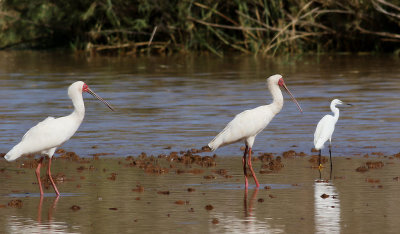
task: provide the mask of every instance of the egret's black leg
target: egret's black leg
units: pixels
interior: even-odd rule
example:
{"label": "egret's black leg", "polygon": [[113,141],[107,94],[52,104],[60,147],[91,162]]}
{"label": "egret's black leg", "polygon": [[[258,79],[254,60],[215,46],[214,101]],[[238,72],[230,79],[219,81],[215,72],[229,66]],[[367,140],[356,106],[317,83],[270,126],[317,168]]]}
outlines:
{"label": "egret's black leg", "polygon": [[321,148],[319,151],[319,159],[318,164],[319,166],[318,167],[320,171],[322,169],[321,158]]}
{"label": "egret's black leg", "polygon": [[332,163],[331,152],[331,143],[330,141],[329,148],[330,160],[330,164],[331,170],[332,172],[332,167],[333,167]]}

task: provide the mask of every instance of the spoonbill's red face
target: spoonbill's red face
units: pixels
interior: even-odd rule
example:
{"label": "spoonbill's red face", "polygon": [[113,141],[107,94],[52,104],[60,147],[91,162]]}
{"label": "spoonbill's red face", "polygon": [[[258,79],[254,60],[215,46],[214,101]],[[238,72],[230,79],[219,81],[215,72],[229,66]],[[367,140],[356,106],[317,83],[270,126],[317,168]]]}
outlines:
{"label": "spoonbill's red face", "polygon": [[89,87],[88,86],[88,85],[84,83],[82,88],[82,92],[88,92]]}
{"label": "spoonbill's red face", "polygon": [[285,85],[283,78],[280,78],[278,82],[278,85],[282,87],[286,86]]}

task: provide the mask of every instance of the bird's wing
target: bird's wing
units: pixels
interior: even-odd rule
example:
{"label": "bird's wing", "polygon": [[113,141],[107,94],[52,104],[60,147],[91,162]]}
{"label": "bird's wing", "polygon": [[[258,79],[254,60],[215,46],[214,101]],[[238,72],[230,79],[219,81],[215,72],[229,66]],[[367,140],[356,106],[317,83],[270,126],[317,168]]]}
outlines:
{"label": "bird's wing", "polygon": [[330,139],[332,135],[334,130],[335,122],[333,116],[329,115],[326,115],[318,122],[316,130],[314,134],[314,145],[316,149],[321,149],[326,141]]}
{"label": "bird's wing", "polygon": [[56,119],[53,117],[48,117],[31,128],[25,133],[20,142],[11,149],[5,156],[6,160],[11,161],[16,159],[24,154],[34,153],[51,148],[46,142],[43,135],[47,135],[47,139],[54,139],[54,137],[49,135],[49,131],[42,131],[47,129],[44,127],[50,124]]}
{"label": "bird's wing", "polygon": [[229,122],[225,128],[209,143],[209,147],[214,150],[219,147],[225,145],[237,142],[248,137],[257,135],[260,131],[264,129],[272,118],[265,115],[265,109],[264,111],[260,108],[255,108],[253,109],[244,111],[236,115],[233,120]]}
{"label": "bird's wing", "polygon": [[34,153],[56,147],[62,144],[66,141],[72,136],[74,132],[71,127],[67,122],[62,119],[66,117],[59,118],[49,117],[34,126],[26,132],[21,141],[17,146],[25,153]]}
{"label": "bird's wing", "polygon": [[20,155],[32,153],[43,152],[47,151],[52,148],[60,146],[73,136],[73,135],[80,126],[81,121],[74,121],[74,119],[71,119],[71,115],[62,117],[59,118],[49,117],[44,120],[28,130],[22,138],[21,142],[14,146],[10,152],[9,160],[17,159]]}
{"label": "bird's wing", "polygon": [[212,150],[214,150],[221,146],[238,141],[242,138],[238,135],[240,134],[235,134],[235,128],[236,130],[241,123],[239,113],[239,115],[236,115],[234,119],[229,122],[225,127],[208,145]]}
{"label": "bird's wing", "polygon": [[42,127],[47,125],[47,123],[48,123],[55,119],[55,118],[50,116],[48,117],[31,128],[26,132],[22,138],[22,142],[23,140],[28,138],[32,135],[34,135],[34,133],[41,129],[42,129]]}

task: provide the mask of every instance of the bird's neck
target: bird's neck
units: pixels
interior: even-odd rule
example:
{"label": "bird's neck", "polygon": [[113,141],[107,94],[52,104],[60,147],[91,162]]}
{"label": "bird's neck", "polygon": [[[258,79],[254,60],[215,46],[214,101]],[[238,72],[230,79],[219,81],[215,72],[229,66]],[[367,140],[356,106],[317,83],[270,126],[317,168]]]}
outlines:
{"label": "bird's neck", "polygon": [[272,110],[276,115],[282,109],[284,101],[282,93],[278,85],[275,85],[269,84],[269,89],[271,94],[273,98],[273,102],[270,105],[270,106],[272,109]]}
{"label": "bird's neck", "polygon": [[334,116],[333,116],[336,121],[338,120],[339,116],[339,110],[335,105],[331,105],[330,107],[332,112],[333,112]]}
{"label": "bird's neck", "polygon": [[82,95],[75,95],[77,96],[71,98],[72,100],[73,105],[74,107],[74,111],[70,115],[78,119],[83,120],[85,113],[85,108],[83,99]]}

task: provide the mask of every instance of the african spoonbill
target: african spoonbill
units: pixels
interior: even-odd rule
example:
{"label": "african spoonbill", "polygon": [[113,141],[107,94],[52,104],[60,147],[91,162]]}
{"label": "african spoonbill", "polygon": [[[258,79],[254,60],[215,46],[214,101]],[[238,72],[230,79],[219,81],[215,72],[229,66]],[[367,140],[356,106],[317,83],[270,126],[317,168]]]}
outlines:
{"label": "african spoonbill", "polygon": [[48,117],[27,131],[20,142],[11,149],[4,157],[8,161],[12,161],[26,154],[39,153],[41,157],[35,172],[38,182],[41,196],[43,196],[43,190],[40,178],[40,169],[45,155],[49,157],[47,172],[48,177],[58,197],[60,194],[55,184],[51,175],[51,165],[52,157],[58,147],[70,139],[78,129],[84,118],[85,112],[83,97],[83,92],[86,92],[92,95],[114,111],[114,108],[107,102],[95,93],[82,81],[77,81],[70,85],[68,89],[68,94],[73,103],[74,109],[70,115],[58,118]]}
{"label": "african spoonbill", "polygon": [[227,125],[208,145],[213,151],[222,146],[241,141],[244,141],[246,147],[244,153],[242,160],[244,176],[245,178],[245,188],[248,189],[248,184],[246,166],[246,155],[248,154],[247,164],[251,172],[258,189],[259,183],[252,167],[251,156],[251,150],[256,136],[268,125],[275,115],[279,113],[283,106],[284,100],[280,87],[283,87],[297,105],[298,109],[302,112],[302,109],[285,84],[281,75],[277,74],[267,78],[267,86],[273,98],[272,104],[260,106],[256,108],[244,111],[235,116],[235,118],[227,124]]}

